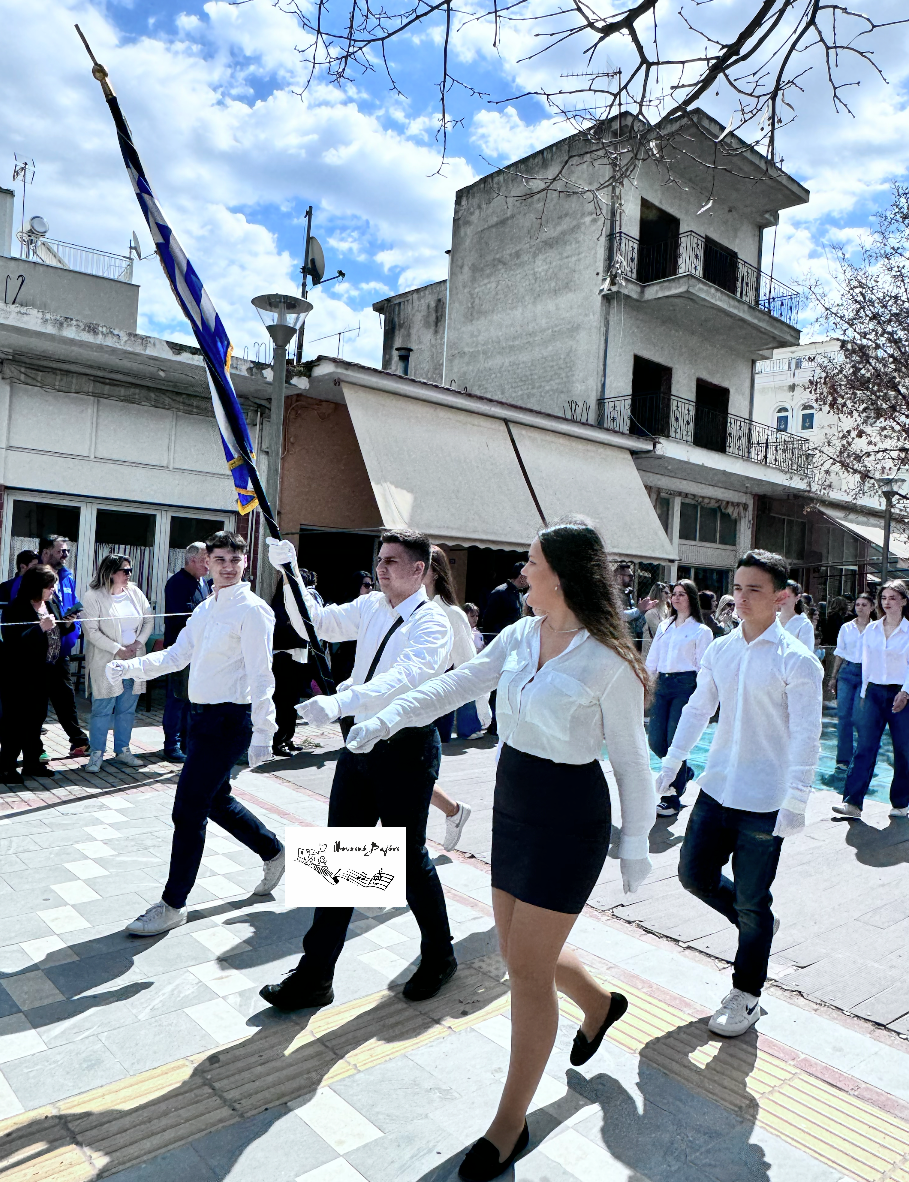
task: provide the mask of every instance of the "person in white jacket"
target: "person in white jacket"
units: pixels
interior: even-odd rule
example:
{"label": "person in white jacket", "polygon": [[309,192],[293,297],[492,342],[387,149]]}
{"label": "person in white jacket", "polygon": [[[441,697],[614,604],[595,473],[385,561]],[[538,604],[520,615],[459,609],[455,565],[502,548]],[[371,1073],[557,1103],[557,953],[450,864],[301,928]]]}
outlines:
{"label": "person in white jacket", "polygon": [[[456,668],[473,658],[477,652],[469,620],[457,603],[449,561],[441,547],[433,545],[430,564],[423,581],[429,599],[440,606],[447,616],[452,629],[451,667]],[[431,804],[446,815],[446,824],[443,847],[447,852],[457,847],[472,810],[467,803],[454,800],[436,785],[433,790]],[[450,711],[434,721],[442,743],[449,742],[456,716],[456,711]],[[473,704],[482,729],[491,723],[491,712],[486,695],[481,695]],[[465,736],[459,732],[458,738],[478,738],[482,731]]]}
{"label": "person in white jacket", "polygon": [[785,594],[778,615],[779,621],[783,628],[801,642],[810,652],[814,653],[816,646],[814,625],[805,610],[802,598],[803,590],[800,584],[790,578],[786,585]]}
{"label": "person in white jacket", "polygon": [[529,1142],[525,1116],[553,1047],[558,1024],[557,989],[573,999],[585,1014],[571,1052],[571,1063],[581,1065],[597,1051],[609,1026],[625,1014],[627,999],[603,989],[564,944],[603,868],[611,837],[610,795],[600,762],[605,741],[621,798],[622,830],[619,853],[625,890],[636,890],[650,870],[648,834],[654,819],[655,799],[643,724],[646,671],[622,617],[622,604],[599,531],[584,519],[573,518],[541,530],[531,546],[524,572],[529,586],[527,603],[536,614],[509,625],[474,659],[415,688],[351,729],[348,749],[364,753],[404,728],[418,725],[496,688],[500,754],[496,774],[491,861],[493,907],[501,952],[509,971],[512,1007],[511,1061],[499,1109],[485,1136],[471,1148],[460,1168],[461,1179],[493,1178],[507,1171]]}

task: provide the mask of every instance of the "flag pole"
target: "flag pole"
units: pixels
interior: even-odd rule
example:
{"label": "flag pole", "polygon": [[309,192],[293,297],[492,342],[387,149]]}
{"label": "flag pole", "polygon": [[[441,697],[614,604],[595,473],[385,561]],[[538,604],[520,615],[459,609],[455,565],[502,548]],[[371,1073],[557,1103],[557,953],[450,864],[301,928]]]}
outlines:
{"label": "flag pole", "polygon": [[[200,345],[212,387],[213,403],[216,398],[230,430],[239,460],[243,465],[270,536],[280,541],[281,533],[260,479],[251,449],[246,442],[248,432],[228,378],[225,384],[231,399],[221,399],[220,392],[225,385],[224,377],[219,373],[210,349],[200,335],[198,327],[187,312],[185,298],[180,294],[163,257],[159,236],[153,234],[156,250],[176,299],[187,318]],[[128,169],[141,171],[141,164],[129,129],[109,80],[108,71],[96,58],[81,28],[76,23],[75,28],[92,62],[92,75],[100,84],[116,128],[124,161]],[[333,695],[336,691],[325,652],[317,635],[298,581],[293,571],[293,563],[286,563],[281,568],[285,584],[290,590],[305,627],[316,670],[316,681],[324,694]],[[238,415],[240,419],[235,423],[231,420]],[[144,207],[143,214],[149,217]]]}

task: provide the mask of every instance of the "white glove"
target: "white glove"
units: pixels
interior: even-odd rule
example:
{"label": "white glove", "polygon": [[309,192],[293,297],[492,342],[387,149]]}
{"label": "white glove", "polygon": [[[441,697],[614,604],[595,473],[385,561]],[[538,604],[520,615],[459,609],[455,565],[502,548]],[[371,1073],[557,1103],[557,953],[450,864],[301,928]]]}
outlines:
{"label": "white glove", "polygon": [[386,723],[377,716],[364,722],[356,724],[349,733],[346,744],[347,748],[353,753],[364,754],[372,750],[376,743],[389,735],[390,729]]}
{"label": "white glove", "polygon": [[108,680],[114,687],[122,685],[124,674],[124,662],[115,660],[108,663],[105,668],[105,672]]}
{"label": "white glove", "polygon": [[248,765],[251,770],[273,758],[273,754],[270,746],[265,746],[251,745],[248,750]]}
{"label": "white glove", "polygon": [[658,774],[655,783],[655,790],[657,797],[670,794],[673,791],[671,786],[681,766],[681,762],[673,761],[667,764],[665,760],[661,770]]}
{"label": "white glove", "polygon": [[779,808],[777,819],[773,832],[773,836],[784,838],[791,836],[801,831],[805,825],[805,814],[801,812],[795,812],[785,808]]}
{"label": "white glove", "polygon": [[297,572],[297,554],[292,542],[287,539],[279,540],[270,537],[266,539],[268,560],[273,567],[280,570],[285,565],[290,563],[295,573]]}
{"label": "white glove", "polygon": [[640,859],[621,859],[620,864],[624,893],[628,894],[636,892],[643,883],[652,869],[650,858]]}
{"label": "white glove", "polygon": [[340,716],[340,707],[337,697],[323,695],[319,695],[300,703],[296,707],[297,713],[303,721],[315,725],[322,725],[336,721]]}

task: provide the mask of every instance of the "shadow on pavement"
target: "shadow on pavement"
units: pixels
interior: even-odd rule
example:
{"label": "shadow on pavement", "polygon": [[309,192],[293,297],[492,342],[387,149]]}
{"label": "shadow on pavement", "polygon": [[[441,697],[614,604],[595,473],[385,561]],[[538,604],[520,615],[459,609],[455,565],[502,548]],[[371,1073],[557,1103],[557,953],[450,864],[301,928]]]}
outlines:
{"label": "shadow on pavement", "polygon": [[909,818],[889,818],[888,826],[882,830],[858,820],[843,820],[847,825],[846,844],[855,850],[857,861],[864,865],[880,868],[909,863]]}

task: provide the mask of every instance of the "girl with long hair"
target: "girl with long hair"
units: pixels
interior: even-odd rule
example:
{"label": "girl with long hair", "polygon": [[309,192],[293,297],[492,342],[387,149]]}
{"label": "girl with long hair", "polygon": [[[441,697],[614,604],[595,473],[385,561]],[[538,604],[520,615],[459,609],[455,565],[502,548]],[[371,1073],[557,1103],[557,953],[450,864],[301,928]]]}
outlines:
{"label": "girl with long hair", "polygon": [[500,755],[496,769],[491,860],[493,908],[501,952],[509,972],[512,1007],[511,1061],[499,1108],[486,1134],[468,1152],[458,1171],[464,1182],[485,1182],[506,1172],[528,1143],[526,1114],[554,1044],[558,1023],[557,989],[573,999],[584,1015],[569,1057],[578,1066],[595,1055],[609,1026],[624,1014],[628,1000],[596,982],[565,943],[605,864],[611,833],[610,795],[600,762],[605,742],[621,798],[622,836],[619,851],[625,891],[635,891],[650,871],[648,836],[654,813],[653,781],[643,730],[643,704],[648,675],[623,618],[621,603],[602,538],[593,525],[579,517],[542,528],[533,542],[523,571],[529,586],[527,601],[534,613],[508,626],[474,659],[400,697],[374,718],[353,728],[347,742],[352,751],[362,751],[404,727],[419,725],[496,687]]}
{"label": "girl with long hair", "polygon": [[786,594],[778,613],[778,619],[783,628],[802,642],[812,654],[816,648],[814,626],[805,611],[802,586],[795,581],[788,579],[785,590]]}
{"label": "girl with long hair", "polygon": [[881,618],[866,626],[862,636],[862,689],[857,715],[858,744],[845,781],[842,805],[833,805],[833,811],[846,817],[860,817],[864,798],[873,777],[884,729],[889,726],[893,749],[893,775],[890,788],[891,817],[909,817],[909,711],[905,710],[909,702],[909,588],[903,580],[893,579],[879,588],[876,607]]}
{"label": "girl with long hair", "polygon": [[874,598],[870,592],[863,592],[856,597],[853,607],[856,616],[838,629],[833,668],[828,684],[837,701],[838,729],[836,772],[842,775],[847,774],[854,752],[854,731],[857,707],[862,681],[862,638],[867,627],[876,617]]}
{"label": "girl with long hair", "polygon": [[[432,545],[430,564],[422,580],[429,599],[439,605],[447,616],[452,629],[451,669],[456,668],[473,658],[477,651],[473,639],[471,625],[464,611],[458,605],[450,566],[446,553],[438,546]],[[472,810],[468,804],[454,800],[435,785],[430,803],[446,815],[446,826],[442,845],[447,852],[457,847]],[[466,704],[457,711],[458,738],[477,738],[492,720],[487,697],[481,696],[476,702]],[[456,712],[452,709],[434,721],[442,743],[449,743],[456,720]],[[466,720],[471,726],[469,732],[463,729]]]}
{"label": "girl with long hair", "polygon": [[[647,657],[646,666],[649,673],[657,679],[648,719],[648,739],[651,750],[661,759],[668,753],[684,706],[696,688],[698,671],[705,651],[714,638],[710,628],[704,625],[698,590],[692,581],[683,578],[672,587],[669,617],[661,624]],[[680,811],[682,794],[693,773],[684,761],[677,774],[657,805],[657,816],[674,816]]]}

